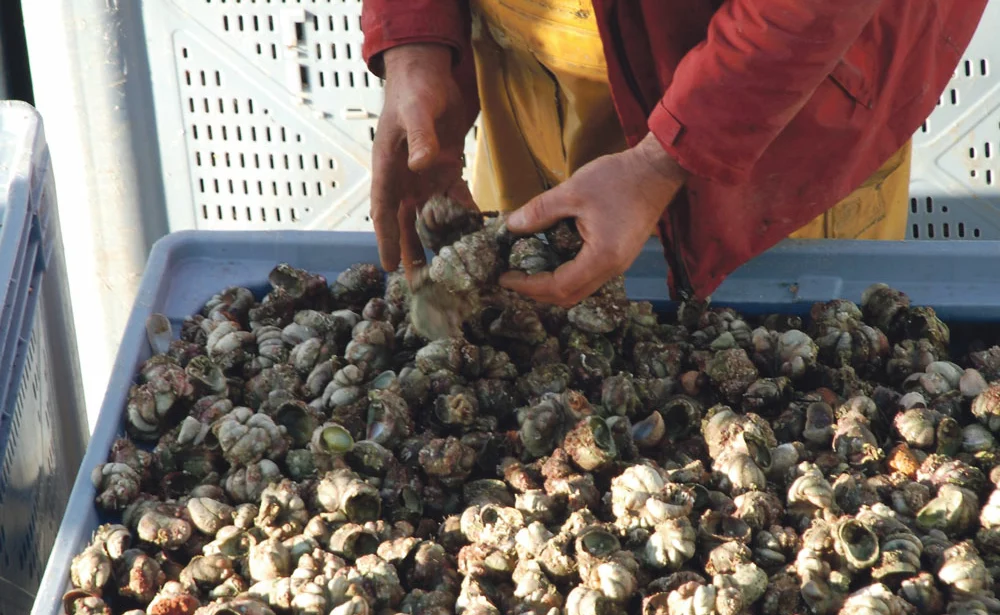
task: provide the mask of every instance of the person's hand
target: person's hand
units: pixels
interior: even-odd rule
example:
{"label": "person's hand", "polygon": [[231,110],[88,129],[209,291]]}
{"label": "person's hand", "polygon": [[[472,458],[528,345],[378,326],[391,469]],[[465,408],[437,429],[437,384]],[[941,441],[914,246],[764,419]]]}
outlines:
{"label": "person's hand", "polygon": [[529,234],[543,231],[563,219],[574,217],[577,229],[583,240],[583,247],[575,258],[552,271],[528,276],[522,272],[507,272],[499,279],[502,286],[544,303],[571,307],[594,292],[615,275],[623,274],[637,257],[646,241],[651,237],[662,214],[686,180],[686,172],[669,157],[651,133],[636,147],[618,154],[603,156],[582,167],[565,182],[533,199],[508,217],[507,226],[514,234]]}
{"label": "person's hand", "polygon": [[388,50],[383,54],[385,69],[385,101],[378,123],[373,144],[371,200],[371,216],[377,238],[381,265],[387,271],[395,271],[401,262],[408,275],[415,266],[423,265],[424,252],[415,229],[416,210],[433,194],[440,192],[469,207],[473,207],[471,193],[462,178],[462,158],[467,125],[462,97],[452,72],[452,50],[444,44],[406,44]]}

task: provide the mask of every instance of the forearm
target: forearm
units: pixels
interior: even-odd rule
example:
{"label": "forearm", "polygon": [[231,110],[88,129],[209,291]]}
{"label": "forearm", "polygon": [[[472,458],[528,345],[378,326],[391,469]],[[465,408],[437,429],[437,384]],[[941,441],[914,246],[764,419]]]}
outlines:
{"label": "forearm", "polygon": [[744,180],[757,159],[811,97],[818,86],[829,75],[875,13],[882,0],[727,0],[712,19],[706,41],[691,51],[680,63],[670,85],[649,119],[649,127],[669,155],[691,173],[728,183]]}

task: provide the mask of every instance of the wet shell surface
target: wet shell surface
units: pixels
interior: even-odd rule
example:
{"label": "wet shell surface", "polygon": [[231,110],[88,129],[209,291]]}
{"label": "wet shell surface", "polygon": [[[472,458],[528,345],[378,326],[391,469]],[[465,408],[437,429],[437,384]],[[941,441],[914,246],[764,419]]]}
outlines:
{"label": "wet shell surface", "polygon": [[627,299],[619,276],[570,311],[538,304],[497,287],[498,274],[509,269],[534,273],[553,269],[580,250],[580,238],[569,221],[531,238],[509,237],[502,220],[459,211],[448,199],[434,198],[419,216],[419,236],[435,256],[415,287],[369,263],[356,263],[332,279],[282,263],[274,267],[265,296],[240,287],[222,289],[175,331],[161,314],[147,323],[152,356],[140,366],[123,412],[125,429],[93,476],[95,504],[108,520],[75,555],[64,605],[66,614],[323,615],[744,615],[901,615],[1000,612],[993,579],[1000,570],[1000,348],[989,339],[952,349],[950,329],[929,308],[913,305],[905,294],[880,283],[866,290],[859,305],[842,299],[815,305],[806,319],[792,315],[744,316],[728,308],[684,305],[676,318]]}

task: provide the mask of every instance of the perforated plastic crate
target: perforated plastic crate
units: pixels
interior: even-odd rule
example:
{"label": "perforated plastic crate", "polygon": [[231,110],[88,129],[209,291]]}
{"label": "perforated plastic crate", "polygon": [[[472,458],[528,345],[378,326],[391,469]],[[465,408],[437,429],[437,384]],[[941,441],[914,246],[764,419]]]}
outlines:
{"label": "perforated plastic crate", "polygon": [[[382,83],[369,73],[361,57],[360,0],[142,0],[140,4],[147,48],[171,230],[200,229],[309,228],[371,230],[368,212],[371,143],[382,104]],[[1000,24],[1000,5],[991,2],[972,43],[934,113],[914,137],[910,239],[1000,239],[1000,167],[992,163],[1000,154],[1000,99],[995,94],[1000,84],[993,67],[1000,67],[1000,49],[991,35]],[[465,159],[471,169],[476,134],[470,132]]]}
{"label": "perforated plastic crate", "polygon": [[944,240],[967,239],[1000,239],[1000,85],[1000,49],[995,34],[1000,24],[1000,2],[989,2],[977,31],[948,86],[941,95],[937,107],[914,136],[908,238]]}
{"label": "perforated plastic crate", "polygon": [[[171,229],[264,229],[312,228],[370,230],[368,215],[371,144],[382,103],[382,83],[368,71],[361,57],[360,0],[253,1],[215,0],[143,0],[142,5],[164,176]],[[475,135],[469,134],[468,147],[471,158]]]}
{"label": "perforated plastic crate", "polygon": [[30,609],[70,493],[73,478],[87,443],[81,384],[56,210],[57,206],[48,151],[38,114],[25,103],[0,102],[0,459],[0,615],[21,615]]}
{"label": "perforated plastic crate", "polygon": [[[121,414],[138,367],[152,355],[145,331],[145,321],[153,312],[167,315],[177,333],[185,316],[199,312],[207,299],[232,284],[247,287],[262,296],[267,289],[267,275],[280,262],[324,274],[330,281],[353,262],[378,262],[373,233],[333,232],[225,232],[181,231],[161,239],[153,248],[122,341],[93,436],[78,474],[68,506],[72,513],[64,518],[32,615],[55,615],[61,612],[60,598],[69,587],[69,566],[73,556],[86,546],[98,524],[109,521],[94,506],[96,491],[90,478],[93,468],[105,461],[115,438],[124,433]],[[747,313],[777,312],[806,314],[813,302],[841,298],[859,301],[863,290],[874,282],[886,282],[910,295],[914,303],[933,306],[949,322],[1000,322],[1000,287],[995,263],[1000,242],[843,242],[814,240],[787,242],[753,260],[731,275],[713,297],[716,305],[730,305]],[[660,245],[650,241],[625,277],[630,298],[653,301],[660,309],[667,309],[666,270]]]}

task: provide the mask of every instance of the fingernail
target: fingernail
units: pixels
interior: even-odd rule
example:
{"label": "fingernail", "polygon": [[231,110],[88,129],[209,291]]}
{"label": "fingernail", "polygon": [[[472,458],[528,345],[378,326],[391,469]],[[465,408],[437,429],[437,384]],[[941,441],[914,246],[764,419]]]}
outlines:
{"label": "fingernail", "polygon": [[426,157],[429,153],[426,148],[420,148],[422,149],[417,149],[411,152],[409,158],[409,162],[416,162]]}

